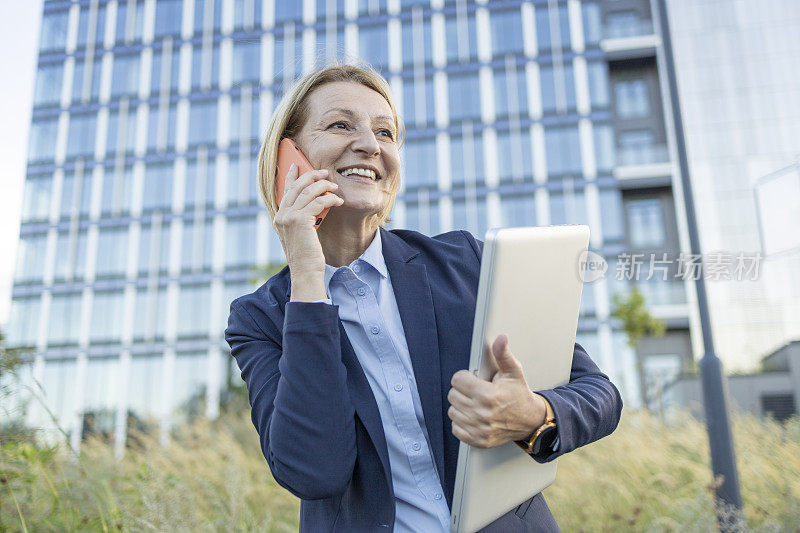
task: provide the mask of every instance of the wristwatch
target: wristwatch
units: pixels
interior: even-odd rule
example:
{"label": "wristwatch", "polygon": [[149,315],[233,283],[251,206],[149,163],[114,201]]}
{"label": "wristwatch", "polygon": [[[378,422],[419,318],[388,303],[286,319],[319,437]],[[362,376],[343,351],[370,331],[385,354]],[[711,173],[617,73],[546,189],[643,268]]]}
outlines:
{"label": "wristwatch", "polygon": [[543,397],[539,395],[544,401],[546,412],[544,422],[526,439],[516,441],[514,442],[528,454],[537,455],[544,450],[552,447],[554,441],[557,436],[557,426],[553,410],[548,401]]}

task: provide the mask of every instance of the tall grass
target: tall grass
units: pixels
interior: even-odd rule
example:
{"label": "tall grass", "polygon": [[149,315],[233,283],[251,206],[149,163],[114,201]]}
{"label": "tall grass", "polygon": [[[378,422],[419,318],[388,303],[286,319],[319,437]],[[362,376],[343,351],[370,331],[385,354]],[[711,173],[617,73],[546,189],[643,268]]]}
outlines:
{"label": "tall grass", "polygon": [[[245,411],[213,422],[199,421],[178,431],[168,446],[159,446],[154,436],[140,435],[121,461],[115,458],[112,447],[99,441],[84,441],[78,459],[63,448],[38,448],[27,442],[6,441],[0,449],[0,531],[289,531],[297,529],[299,502],[273,481],[260,451],[257,436]],[[709,531],[715,527],[705,427],[687,415],[668,422],[643,412],[626,412],[617,431],[612,436],[562,457],[556,481],[544,494],[563,531]],[[783,426],[773,422],[741,417],[735,419],[737,454],[748,527],[756,531],[800,531],[800,424],[796,419]]]}

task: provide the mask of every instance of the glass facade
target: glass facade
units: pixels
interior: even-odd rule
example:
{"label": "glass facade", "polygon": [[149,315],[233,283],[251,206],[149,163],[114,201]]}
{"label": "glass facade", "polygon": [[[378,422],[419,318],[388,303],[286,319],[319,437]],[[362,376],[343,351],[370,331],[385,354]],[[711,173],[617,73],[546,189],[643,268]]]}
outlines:
{"label": "glass facade", "polygon": [[[85,412],[109,408],[122,416],[93,419],[95,425],[109,419],[114,427],[101,428],[124,440],[127,418],[177,420],[190,399],[202,397],[207,415],[216,416],[221,363],[229,361],[223,338],[230,300],[252,290],[253,267],[283,262],[283,252],[259,198],[255,175],[258,147],[268,119],[288,82],[332,55],[370,60],[391,83],[407,126],[401,174],[404,183],[389,227],[409,227],[431,235],[462,227],[481,237],[488,227],[585,222],[592,227],[592,248],[610,257],[625,240],[625,216],[649,216],[643,206],[638,215],[623,212],[619,181],[615,176],[616,148],[611,98],[625,102],[625,112],[644,113],[638,85],[611,86],[604,49],[599,2],[573,0],[492,2],[417,0],[308,0],[293,2],[270,0],[101,0],[45,3],[30,143],[20,246],[8,338],[10,344],[35,347],[33,376],[70,397],[60,404],[66,432],[78,437]],[[596,361],[613,376],[623,372],[613,353],[608,312],[611,292],[587,285],[580,337],[591,338]]]}

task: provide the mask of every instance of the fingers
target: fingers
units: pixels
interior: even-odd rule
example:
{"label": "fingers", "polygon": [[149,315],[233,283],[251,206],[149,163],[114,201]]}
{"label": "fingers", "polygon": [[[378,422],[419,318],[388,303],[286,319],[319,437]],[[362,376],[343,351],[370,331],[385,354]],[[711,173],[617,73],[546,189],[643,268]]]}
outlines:
{"label": "fingers", "polygon": [[298,177],[297,175],[298,171],[296,165],[293,163],[285,178],[285,183],[284,196],[279,207],[288,207],[293,206],[298,197],[304,190],[307,186],[313,183],[327,178],[328,173],[327,169],[309,171]]}
{"label": "fingers", "polygon": [[465,409],[473,404],[473,399],[458,390],[452,387],[448,393],[447,398],[450,404],[455,407],[459,409]]}
{"label": "fingers", "polygon": [[320,213],[326,208],[343,205],[344,201],[342,198],[333,194],[324,194],[315,198],[311,201],[304,208],[299,211],[304,217],[309,217],[313,220]]}
{"label": "fingers", "polygon": [[514,357],[508,345],[508,339],[506,335],[502,334],[495,339],[492,346],[493,357],[499,373],[515,376],[522,376],[523,374],[521,365],[518,360]]}
{"label": "fingers", "polygon": [[332,192],[338,189],[338,185],[328,180],[323,179],[318,181],[312,182],[303,189],[297,197],[291,207],[296,210],[301,211],[312,202],[319,197],[327,192]]}

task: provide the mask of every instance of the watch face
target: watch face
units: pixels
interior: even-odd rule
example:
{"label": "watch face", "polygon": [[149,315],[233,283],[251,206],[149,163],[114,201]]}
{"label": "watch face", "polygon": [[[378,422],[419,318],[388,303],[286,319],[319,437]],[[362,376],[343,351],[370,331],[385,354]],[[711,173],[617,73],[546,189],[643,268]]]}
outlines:
{"label": "watch face", "polygon": [[531,452],[536,455],[540,454],[544,450],[552,449],[552,445],[557,435],[557,427],[554,425],[543,430],[533,443]]}

